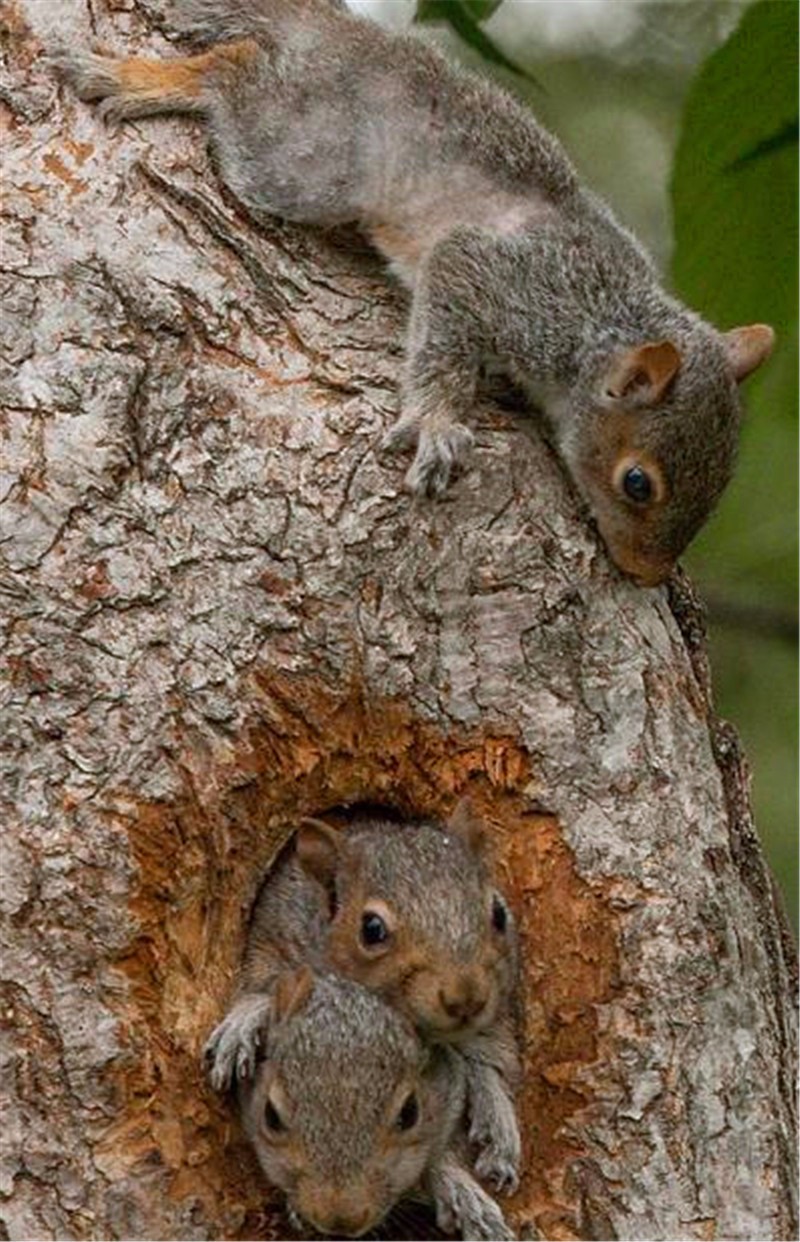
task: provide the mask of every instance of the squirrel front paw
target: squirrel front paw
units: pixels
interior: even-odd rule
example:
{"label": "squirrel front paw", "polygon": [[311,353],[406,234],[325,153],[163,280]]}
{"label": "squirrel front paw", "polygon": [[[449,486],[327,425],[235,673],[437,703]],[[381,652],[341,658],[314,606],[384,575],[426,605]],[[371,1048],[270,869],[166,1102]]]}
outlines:
{"label": "squirrel front paw", "polygon": [[486,1147],[476,1159],[474,1167],[478,1177],[492,1185],[499,1193],[512,1195],[519,1186],[519,1162],[506,1152],[499,1150],[497,1144],[493,1143]]}
{"label": "squirrel front paw", "polygon": [[418,415],[403,415],[389,429],[382,438],[380,446],[381,452],[391,454],[405,452],[416,446],[419,438],[420,430],[420,419]]}
{"label": "squirrel front paw", "polygon": [[512,1194],[518,1188],[521,1157],[521,1139],[515,1111],[512,1102],[504,1095],[497,1094],[494,1098],[491,1113],[487,1115],[478,1109],[474,1109],[469,1134],[470,1141],[479,1151],[474,1166],[477,1175],[502,1193]]}
{"label": "squirrel front paw", "polygon": [[204,1048],[204,1057],[208,1070],[210,1082],[216,1091],[223,1092],[229,1089],[235,1081],[242,1081],[254,1073],[259,1051],[263,1046],[271,1010],[271,999],[267,994],[252,995],[239,1000],[212,1033]]}
{"label": "squirrel front paw", "polygon": [[428,429],[424,425],[420,427],[416,456],[406,477],[406,487],[411,493],[435,498],[441,496],[447,489],[455,472],[462,466],[474,442],[474,437],[469,429],[459,424],[449,424],[434,430]]}
{"label": "squirrel front paw", "polygon": [[438,1190],[434,1202],[437,1224],[446,1233],[456,1234],[463,1239],[476,1240],[500,1240],[504,1242],[512,1242],[515,1236],[509,1227],[499,1206],[470,1177],[462,1176],[450,1180]]}

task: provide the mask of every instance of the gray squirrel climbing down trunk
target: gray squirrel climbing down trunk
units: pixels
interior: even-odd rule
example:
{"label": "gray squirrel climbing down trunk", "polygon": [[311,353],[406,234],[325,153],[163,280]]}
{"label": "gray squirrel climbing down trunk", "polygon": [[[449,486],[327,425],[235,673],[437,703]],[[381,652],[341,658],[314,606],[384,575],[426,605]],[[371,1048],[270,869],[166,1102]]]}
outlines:
{"label": "gray squirrel climbing down trunk", "polygon": [[55,83],[42,50],[55,37],[85,45],[92,34],[116,51],[162,55],[156,4],[121,12],[19,1],[5,5],[4,350],[4,570],[5,788],[2,985],[10,1048],[2,1214],[9,1237],[277,1237],[285,1226],[230,1114],[204,1082],[200,1048],[226,1008],[257,883],[294,822],[358,800],[441,819],[468,789],[488,822],[522,936],[525,988],[522,1185],[506,1211],[517,1230],[570,1238],[791,1238],[796,1224],[793,963],[750,816],[746,769],[733,733],[713,716],[699,610],[683,579],[648,595],[621,579],[582,517],[560,467],[530,425],[484,404],[477,409],[475,467],[440,505],[413,505],[403,491],[403,464],[382,460],[377,445],[396,414],[404,303],[362,241],[268,221],[256,228],[213,178],[199,129],[184,120],[147,120],[114,133]]}
{"label": "gray squirrel climbing down trunk", "polygon": [[102,116],[113,121],[184,112],[204,118],[222,181],[257,219],[272,215],[309,225],[359,224],[412,295],[398,420],[382,441],[386,450],[416,449],[405,483],[414,495],[441,496],[474,440],[460,417],[473,406],[482,364],[498,365],[539,405],[567,470],[582,495],[614,562],[642,586],[661,585],[712,509],[733,471],[741,412],[738,385],[768,357],[774,344],[773,328],[759,323],[721,333],[662,291],[649,256],[594,194],[582,186],[564,150],[523,105],[491,82],[453,67],[430,45],[386,33],[376,24],[322,0],[178,0],[179,33],[212,44],[199,54],[169,57],[109,57],[69,44],[56,51],[54,63],[82,100],[95,101]]}

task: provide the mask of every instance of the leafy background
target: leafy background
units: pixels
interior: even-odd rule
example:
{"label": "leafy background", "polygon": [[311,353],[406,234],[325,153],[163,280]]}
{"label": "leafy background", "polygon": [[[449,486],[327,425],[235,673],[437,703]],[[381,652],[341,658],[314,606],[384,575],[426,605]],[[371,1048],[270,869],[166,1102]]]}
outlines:
{"label": "leafy background", "polygon": [[730,38],[705,62],[693,84],[686,103],[671,181],[676,245],[671,272],[678,291],[705,316],[721,324],[763,320],[774,325],[779,341],[771,362],[748,383],[748,413],[738,471],[715,520],[695,543],[688,561],[710,602],[716,694],[720,709],[737,721],[752,756],[757,818],[792,912],[797,916],[797,523],[798,279],[797,251],[798,185],[798,30],[796,5],[778,0],[762,0],[749,9]]}
{"label": "leafy background", "polygon": [[413,22],[479,69],[490,72],[527,99],[538,118],[561,137],[582,174],[649,246],[678,294],[721,328],[757,321],[772,323],[779,341],[771,362],[745,385],[747,412],[737,475],[716,513],[685,559],[708,604],[717,710],[738,724],[753,767],[756,814],[760,832],[797,925],[798,885],[797,848],[797,555],[798,277],[797,266],[798,6],[788,0],[699,0],[652,3],[636,0],[351,0],[353,6],[396,28]]}

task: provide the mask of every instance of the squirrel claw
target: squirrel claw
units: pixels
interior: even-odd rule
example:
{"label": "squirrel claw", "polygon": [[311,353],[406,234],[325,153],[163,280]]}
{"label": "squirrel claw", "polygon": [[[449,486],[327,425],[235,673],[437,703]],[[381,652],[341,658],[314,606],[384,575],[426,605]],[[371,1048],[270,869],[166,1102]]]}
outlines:
{"label": "squirrel claw", "polygon": [[236,1059],[236,1075],[237,1079],[242,1080],[246,1079],[250,1076],[253,1066],[253,1059],[251,1051],[248,1047],[244,1046],[239,1049]]}
{"label": "squirrel claw", "polygon": [[519,1185],[519,1175],[517,1166],[511,1159],[505,1158],[491,1148],[487,1148],[477,1159],[474,1166],[476,1174],[480,1179],[489,1183],[499,1194],[511,1195],[516,1191]]}
{"label": "squirrel claw", "polygon": [[433,432],[422,429],[419,436],[416,456],[406,477],[406,489],[414,494],[435,498],[441,497],[447,489],[454,473],[461,467],[475,439],[467,427],[456,424],[452,424],[441,430]]}
{"label": "squirrel claw", "polygon": [[289,1223],[292,1228],[299,1236],[303,1236],[308,1231],[308,1227],[302,1217],[290,1203],[286,1204],[286,1213]]}
{"label": "squirrel claw", "polygon": [[517,1189],[519,1182],[519,1169],[521,1158],[521,1142],[516,1115],[510,1102],[504,1099],[496,1101],[492,1116],[475,1118],[471,1127],[469,1137],[472,1144],[479,1151],[474,1163],[475,1173],[501,1193],[510,1194]]}
{"label": "squirrel claw", "polygon": [[391,454],[403,452],[415,447],[418,441],[420,432],[419,421],[416,417],[405,418],[401,417],[383,436],[380,443],[381,452]]}
{"label": "squirrel claw", "polygon": [[513,1241],[515,1237],[497,1204],[475,1183],[468,1179],[445,1186],[435,1198],[435,1211],[437,1224],[444,1232],[458,1235],[464,1239]]}
{"label": "squirrel claw", "polygon": [[270,1020],[271,1000],[267,994],[255,994],[241,999],[211,1034],[205,1046],[204,1057],[208,1070],[210,1081],[215,1090],[223,1092],[229,1089],[235,1080],[244,1080],[254,1073],[265,1025]]}

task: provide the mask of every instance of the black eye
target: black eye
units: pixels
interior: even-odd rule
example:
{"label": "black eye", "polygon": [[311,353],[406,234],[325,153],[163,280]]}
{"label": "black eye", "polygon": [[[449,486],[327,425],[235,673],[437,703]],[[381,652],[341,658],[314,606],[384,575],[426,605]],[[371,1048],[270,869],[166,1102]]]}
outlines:
{"label": "black eye", "polygon": [[506,932],[508,923],[508,917],[507,910],[500,897],[496,895],[493,900],[492,909],[492,924],[496,931],[502,934]]}
{"label": "black eye", "polygon": [[643,468],[637,465],[632,467],[625,472],[622,482],[623,488],[627,496],[636,503],[646,503],[651,497],[653,488],[650,477]]}
{"label": "black eye", "polygon": [[415,1127],[419,1119],[419,1107],[416,1095],[412,1093],[406,1099],[397,1117],[396,1124],[396,1128],[401,1131],[409,1131]]}
{"label": "black eye", "polygon": [[361,931],[361,938],[364,945],[371,947],[385,942],[389,937],[389,931],[383,919],[374,912],[367,912],[362,916]]}
{"label": "black eye", "polygon": [[265,1107],[264,1118],[267,1129],[274,1133],[283,1133],[286,1129],[285,1123],[271,1101],[268,1099]]}

